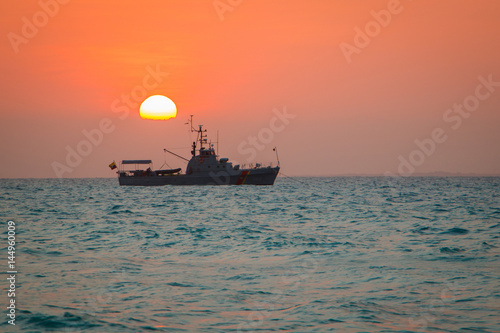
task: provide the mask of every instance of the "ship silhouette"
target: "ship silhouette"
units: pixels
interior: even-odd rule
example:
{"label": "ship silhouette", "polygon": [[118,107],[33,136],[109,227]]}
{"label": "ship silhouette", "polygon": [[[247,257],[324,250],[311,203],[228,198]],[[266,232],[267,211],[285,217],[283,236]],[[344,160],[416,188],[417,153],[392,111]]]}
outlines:
{"label": "ship silhouette", "polygon": [[[151,170],[152,160],[123,160],[118,171],[118,176],[119,184],[123,186],[151,186],[174,185],[273,185],[280,169],[278,155],[275,147],[277,161],[276,167],[271,165],[265,166],[258,163],[253,166],[242,168],[238,165],[233,165],[228,158],[221,158],[216,153],[213,144],[207,142],[207,130],[203,129],[203,125],[199,125],[196,130],[193,126],[192,115],[188,123],[191,127],[191,131],[197,133],[197,139],[192,144],[191,159],[189,160],[166,149],[164,151],[172,154],[188,162],[185,173],[181,173],[182,168],[171,169],[155,170]],[[126,170],[129,165],[135,166],[132,170]],[[146,169],[138,167],[148,165]]]}

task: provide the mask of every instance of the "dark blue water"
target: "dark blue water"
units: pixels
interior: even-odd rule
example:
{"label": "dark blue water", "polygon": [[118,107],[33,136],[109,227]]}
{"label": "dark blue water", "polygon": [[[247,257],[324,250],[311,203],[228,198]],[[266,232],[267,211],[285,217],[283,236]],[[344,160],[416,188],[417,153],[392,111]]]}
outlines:
{"label": "dark blue water", "polygon": [[[275,332],[500,332],[500,178],[278,178],[274,187],[233,186],[177,187],[119,187],[115,179],[36,180],[1,180],[0,207],[2,233],[0,273],[5,277],[7,269],[7,220],[16,222],[17,242],[17,303],[16,330],[30,332],[58,331],[67,332]],[[3,317],[0,331],[16,331],[7,322],[7,281],[3,278],[1,305]]]}

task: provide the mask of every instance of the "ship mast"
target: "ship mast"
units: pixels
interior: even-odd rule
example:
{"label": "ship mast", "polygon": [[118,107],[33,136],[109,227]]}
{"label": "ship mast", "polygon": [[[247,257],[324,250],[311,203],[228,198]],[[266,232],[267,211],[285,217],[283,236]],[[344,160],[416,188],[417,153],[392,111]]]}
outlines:
{"label": "ship mast", "polygon": [[197,134],[197,138],[195,142],[193,142],[192,147],[192,154],[194,157],[196,152],[197,142],[201,143],[200,144],[200,148],[199,151],[203,150],[204,149],[203,144],[208,142],[207,141],[207,133],[206,135],[207,129],[203,130],[202,125],[199,125],[199,129],[195,129],[193,125],[193,115],[190,115],[190,119],[188,120],[188,124],[189,122],[191,128],[191,132],[196,132]]}

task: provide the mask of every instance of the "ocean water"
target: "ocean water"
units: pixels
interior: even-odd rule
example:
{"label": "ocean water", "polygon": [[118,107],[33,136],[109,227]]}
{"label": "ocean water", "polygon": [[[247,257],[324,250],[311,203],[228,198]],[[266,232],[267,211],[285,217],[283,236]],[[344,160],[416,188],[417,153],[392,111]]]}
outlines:
{"label": "ocean water", "polygon": [[[2,233],[0,271],[3,280],[0,301],[3,316],[0,331],[44,332],[49,331],[74,332],[476,332],[500,332],[500,178],[428,178],[338,177],[334,178],[278,178],[274,186],[119,187],[116,179],[50,179],[0,180],[0,209]],[[7,223],[10,219],[16,223],[16,326],[7,323]]]}

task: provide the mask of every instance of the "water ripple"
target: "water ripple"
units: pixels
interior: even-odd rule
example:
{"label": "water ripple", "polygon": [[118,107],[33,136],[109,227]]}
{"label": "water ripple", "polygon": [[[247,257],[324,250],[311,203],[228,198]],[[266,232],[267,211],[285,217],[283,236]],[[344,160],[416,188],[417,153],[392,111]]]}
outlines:
{"label": "water ripple", "polygon": [[500,283],[500,231],[499,178],[431,178],[340,177],[324,178],[278,179],[274,187],[118,187],[115,179],[21,180],[4,180],[0,192],[3,221],[14,219],[19,239],[16,250],[19,257],[18,324],[24,331],[108,332],[166,331],[171,332],[248,332],[252,331],[343,332],[423,332],[498,331],[498,307]]}

